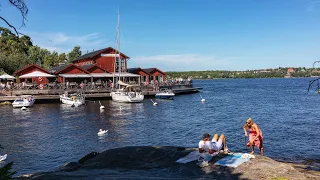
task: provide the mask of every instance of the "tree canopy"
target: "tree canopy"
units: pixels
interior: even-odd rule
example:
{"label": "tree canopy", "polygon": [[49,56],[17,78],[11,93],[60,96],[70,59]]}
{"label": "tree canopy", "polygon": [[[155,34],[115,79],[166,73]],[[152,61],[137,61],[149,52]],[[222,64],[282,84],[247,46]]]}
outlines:
{"label": "tree canopy", "polygon": [[81,54],[82,54],[80,50],[80,46],[75,46],[73,49],[68,55],[69,62],[70,62],[75,59],[81,56]]}
{"label": "tree canopy", "polygon": [[26,35],[20,35],[20,36],[16,34],[11,32],[8,28],[0,27],[0,73],[4,73],[13,74],[17,70],[22,68],[30,64],[36,64],[45,68],[49,69],[49,68],[57,66],[61,63],[68,61],[70,58],[74,59],[81,56],[80,46],[75,46],[72,51],[68,53],[68,57],[65,52],[60,54],[56,51],[50,52],[48,49],[42,48],[36,45],[34,46],[30,37]]}

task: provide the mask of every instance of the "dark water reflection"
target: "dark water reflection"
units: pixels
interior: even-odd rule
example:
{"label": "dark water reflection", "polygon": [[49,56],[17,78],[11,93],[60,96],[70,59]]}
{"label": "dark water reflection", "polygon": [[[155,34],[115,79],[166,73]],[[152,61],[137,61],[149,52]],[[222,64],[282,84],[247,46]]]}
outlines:
{"label": "dark water reflection", "polygon": [[[91,151],[102,151],[111,148],[140,145],[166,145],[196,147],[199,139],[204,132],[215,133],[224,133],[227,137],[228,145],[231,150],[245,152],[245,141],[242,130],[242,125],[248,117],[252,117],[262,128],[265,139],[266,156],[283,160],[320,159],[320,154],[318,148],[320,131],[316,130],[320,126],[319,107],[320,96],[314,91],[306,95],[309,79],[236,79],[234,80],[213,80],[195,81],[196,86],[203,87],[201,94],[208,102],[201,103],[200,93],[176,96],[173,101],[169,100],[157,101],[160,106],[154,107],[149,99],[145,99],[143,103],[133,104],[127,104],[117,103],[107,100],[100,102],[107,108],[101,112],[99,102],[88,102],[87,105],[76,108],[57,103],[45,104],[36,104],[31,108],[25,111],[7,106],[0,106],[0,144],[5,148],[0,154],[9,153],[9,159],[14,161],[14,169],[20,174],[32,173],[40,171],[49,171],[69,161],[76,161]],[[104,136],[97,136],[98,129],[109,129],[108,133]]]}

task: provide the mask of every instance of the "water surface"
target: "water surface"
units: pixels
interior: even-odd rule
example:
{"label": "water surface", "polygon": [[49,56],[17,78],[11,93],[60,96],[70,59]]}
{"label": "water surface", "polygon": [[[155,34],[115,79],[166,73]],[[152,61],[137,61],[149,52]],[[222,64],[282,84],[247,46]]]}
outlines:
{"label": "water surface", "polygon": [[[202,87],[201,93],[176,96],[174,100],[157,100],[159,105],[155,107],[149,99],[145,99],[143,103],[131,104],[116,103],[109,100],[100,101],[107,108],[101,112],[99,102],[89,102],[84,106],[73,108],[67,105],[57,103],[37,104],[25,111],[7,106],[0,106],[0,143],[4,148],[0,154],[8,153],[8,160],[14,161],[14,169],[19,173],[17,175],[52,170],[67,162],[76,161],[85,155],[93,151],[102,151],[112,148],[128,146],[150,145],[197,147],[198,142],[204,132],[215,133],[224,133],[227,137],[228,148],[234,151],[246,152],[245,143],[242,127],[245,121],[249,117],[253,118],[263,131],[264,137],[265,155],[277,159],[291,161],[298,161],[306,159],[320,159],[320,154],[318,148],[320,132],[318,128],[320,124],[319,107],[320,96],[314,90],[307,95],[309,79],[232,79],[210,80],[194,80],[195,87]],[[99,129],[109,129],[108,133],[100,138],[97,134]],[[200,94],[206,99],[206,103],[201,102]]]}

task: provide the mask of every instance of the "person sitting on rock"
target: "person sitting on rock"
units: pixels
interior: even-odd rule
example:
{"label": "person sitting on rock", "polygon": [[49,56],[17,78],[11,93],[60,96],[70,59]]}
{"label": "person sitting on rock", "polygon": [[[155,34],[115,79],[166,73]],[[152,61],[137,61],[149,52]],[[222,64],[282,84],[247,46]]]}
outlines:
{"label": "person sitting on rock", "polygon": [[259,148],[260,152],[260,153],[263,157],[264,153],[263,142],[263,137],[262,132],[258,125],[250,118],[249,117],[246,121],[246,123],[243,127],[244,132],[246,137],[248,136],[247,133],[247,129],[249,129],[249,140],[246,146],[248,147],[250,146],[252,150],[251,154],[254,154],[254,146],[256,146]]}
{"label": "person sitting on rock", "polygon": [[210,139],[211,135],[207,133],[206,133],[202,136],[202,140],[200,140],[199,145],[199,152],[202,153],[207,153],[211,155],[212,156],[217,153],[222,149],[222,145],[223,145],[223,149],[225,153],[228,153],[229,151],[226,144],[226,137],[222,133],[219,138],[218,140],[218,134],[215,134],[210,142]]}

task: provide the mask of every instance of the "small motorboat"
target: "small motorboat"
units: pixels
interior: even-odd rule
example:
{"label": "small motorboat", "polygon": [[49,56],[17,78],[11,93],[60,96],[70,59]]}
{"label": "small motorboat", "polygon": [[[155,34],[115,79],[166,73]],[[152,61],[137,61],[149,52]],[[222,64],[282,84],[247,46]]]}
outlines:
{"label": "small motorboat", "polygon": [[7,154],[6,154],[2,156],[0,154],[0,162],[5,160],[7,158]]}
{"label": "small motorboat", "polygon": [[156,98],[165,99],[173,99],[173,98],[175,95],[171,89],[163,89],[155,95]]}
{"label": "small motorboat", "polygon": [[108,131],[109,130],[105,130],[99,129],[99,132],[97,133],[100,137],[101,136],[107,133]]}
{"label": "small motorboat", "polygon": [[28,95],[21,95],[20,97],[15,99],[15,100],[12,104],[12,106],[16,108],[29,107],[33,105],[35,101],[36,100],[32,97],[34,96]]}
{"label": "small motorboat", "polygon": [[85,97],[81,94],[70,94],[70,95],[67,93],[63,93],[65,94],[60,95],[60,101],[65,104],[71,105],[73,107],[77,107],[81,105],[85,104]]}

